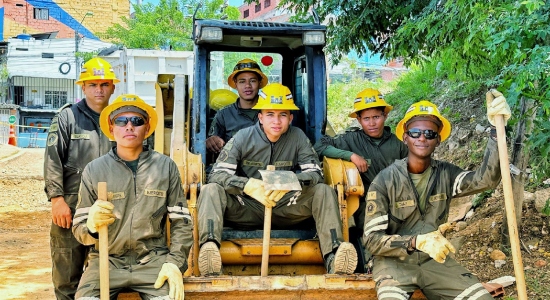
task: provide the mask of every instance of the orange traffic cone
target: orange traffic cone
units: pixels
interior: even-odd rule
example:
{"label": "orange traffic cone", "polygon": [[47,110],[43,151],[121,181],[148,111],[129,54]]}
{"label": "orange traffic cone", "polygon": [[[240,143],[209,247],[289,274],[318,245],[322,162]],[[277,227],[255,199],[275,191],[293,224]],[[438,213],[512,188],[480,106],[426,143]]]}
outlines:
{"label": "orange traffic cone", "polygon": [[17,139],[15,133],[14,125],[10,125],[9,139],[8,142],[9,145],[17,146]]}

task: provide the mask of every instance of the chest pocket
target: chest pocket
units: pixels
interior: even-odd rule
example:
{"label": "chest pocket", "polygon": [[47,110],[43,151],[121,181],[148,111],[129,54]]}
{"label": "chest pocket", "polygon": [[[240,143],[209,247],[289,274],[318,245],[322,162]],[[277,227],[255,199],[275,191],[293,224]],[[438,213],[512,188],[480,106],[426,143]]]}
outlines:
{"label": "chest pocket", "polygon": [[416,200],[412,199],[401,199],[392,203],[391,212],[390,218],[395,222],[400,224],[404,222],[407,218],[411,216],[417,207]]}
{"label": "chest pocket", "polygon": [[437,218],[438,221],[442,220],[446,220],[448,215],[448,209],[449,205],[447,205],[447,201],[448,199],[447,194],[443,193],[439,193],[441,194],[436,194],[429,197],[428,200],[429,205],[430,205],[434,212],[434,214]]}

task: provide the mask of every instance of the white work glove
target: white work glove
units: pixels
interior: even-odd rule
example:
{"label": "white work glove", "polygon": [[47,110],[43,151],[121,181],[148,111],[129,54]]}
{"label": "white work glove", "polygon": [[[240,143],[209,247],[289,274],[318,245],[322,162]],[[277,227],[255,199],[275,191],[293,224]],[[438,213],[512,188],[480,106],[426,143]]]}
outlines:
{"label": "white work glove", "polygon": [[487,116],[489,121],[491,125],[495,126],[495,115],[503,115],[505,126],[511,115],[511,111],[506,99],[503,94],[495,89],[491,89],[490,91],[486,93],[487,109]]}
{"label": "white work glove", "polygon": [[267,198],[266,197],[266,192],[264,188],[264,184],[262,180],[257,179],[253,178],[250,178],[246,184],[243,190],[246,194],[250,196],[267,207],[271,207],[275,206],[276,202]]}
{"label": "white work glove", "polygon": [[115,220],[115,215],[114,217],[113,210],[114,206],[111,202],[103,200],[96,200],[89,210],[88,217],[86,224],[90,232],[93,233],[97,232],[98,227],[104,225],[108,225],[112,224]]}
{"label": "white work glove", "polygon": [[436,261],[440,263],[444,263],[449,252],[455,253],[456,251],[454,247],[442,234],[453,225],[446,223],[439,226],[439,229],[429,233],[416,236],[416,249],[428,254],[432,258]]}
{"label": "white work glove", "polygon": [[276,203],[287,193],[290,192],[287,190],[269,190],[265,191],[265,196],[267,199]]}
{"label": "white work glove", "polygon": [[182,273],[176,265],[172,263],[164,263],[160,271],[157,279],[154,285],[154,288],[157,289],[161,288],[168,279],[169,287],[169,295],[170,299],[177,300],[184,300],[184,289]]}

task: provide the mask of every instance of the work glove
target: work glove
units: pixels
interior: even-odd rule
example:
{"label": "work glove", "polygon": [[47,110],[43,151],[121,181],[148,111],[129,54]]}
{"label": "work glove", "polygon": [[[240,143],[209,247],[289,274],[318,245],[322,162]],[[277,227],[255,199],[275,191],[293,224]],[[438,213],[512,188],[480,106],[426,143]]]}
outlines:
{"label": "work glove", "polygon": [[176,265],[172,263],[164,263],[160,271],[157,279],[154,285],[154,288],[157,289],[161,288],[168,279],[169,287],[169,295],[170,299],[177,300],[184,300],[184,289],[182,273]]}
{"label": "work glove", "polygon": [[455,253],[456,251],[453,245],[441,234],[443,233],[452,226],[448,223],[446,223],[439,226],[439,229],[429,233],[416,236],[416,249],[428,254],[432,258],[436,261],[440,263],[444,263],[449,252]]}
{"label": "work glove", "polygon": [[495,115],[503,115],[505,126],[511,115],[511,111],[506,99],[503,94],[495,89],[491,89],[490,91],[486,93],[487,109],[487,116],[489,121],[491,125],[495,126]]}
{"label": "work glove", "polygon": [[262,180],[257,179],[253,178],[250,178],[245,185],[243,190],[246,194],[250,196],[267,207],[271,207],[275,206],[276,202],[267,198],[266,196],[266,192],[264,188],[264,184]]}
{"label": "work glove", "polygon": [[289,192],[288,190],[269,190],[265,191],[265,197],[269,200],[275,202],[273,203],[277,203],[285,194]]}
{"label": "work glove", "polygon": [[115,220],[115,215],[114,217],[113,210],[114,206],[111,202],[103,200],[97,200],[91,207],[88,214],[88,218],[86,223],[88,230],[92,233],[97,233],[97,228],[103,225],[108,225],[112,224]]}

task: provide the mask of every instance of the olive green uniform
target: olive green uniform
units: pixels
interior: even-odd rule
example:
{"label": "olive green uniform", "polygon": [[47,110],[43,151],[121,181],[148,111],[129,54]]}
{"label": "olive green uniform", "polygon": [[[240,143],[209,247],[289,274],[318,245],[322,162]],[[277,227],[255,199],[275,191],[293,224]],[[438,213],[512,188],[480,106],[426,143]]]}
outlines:
{"label": "olive green uniform", "polygon": [[240,106],[240,98],[238,98],[235,103],[228,105],[217,112],[211,125],[208,136],[217,136],[223,139],[227,143],[240,129],[252,126],[258,121],[258,111],[251,109],[242,109]]}
{"label": "olive green uniform", "polygon": [[[323,156],[351,161],[351,157],[354,153],[364,158],[369,165],[367,171],[360,174],[366,191],[377,174],[396,160],[406,157],[408,153],[408,148],[393,134],[388,126],[385,126],[382,137],[378,139],[373,138],[369,136],[360,128],[355,127],[333,138],[328,136],[323,136],[314,146],[316,152]],[[354,215],[357,227],[362,228],[364,224],[365,201],[363,196],[360,200],[360,206],[358,210]]]}
{"label": "olive green uniform", "polygon": [[[74,104],[69,104],[63,107],[53,119],[50,127],[45,151],[44,166],[45,191],[49,200],[55,197],[62,196],[74,215],[78,194],[82,171],[89,162],[107,153],[114,144],[101,132],[99,124],[99,114],[90,109],[86,103],[86,99]],[[74,237],[70,229],[62,228],[51,222],[50,241],[52,264],[52,278],[56,298],[66,300],[73,299],[79,281],[83,271],[87,248],[78,242]]]}
{"label": "olive green uniform", "polygon": [[[177,166],[170,158],[145,147],[139,158],[137,169],[135,173],[115,154],[116,148],[107,154],[93,161],[84,169],[80,191],[80,198],[74,218],[73,232],[77,240],[85,245],[95,245],[98,241],[98,235],[90,233],[86,225],[89,209],[98,198],[97,184],[101,181],[107,182],[107,189],[114,207],[113,212],[117,219],[108,226],[110,273],[110,285],[111,295],[116,295],[124,288],[129,288],[138,292],[145,298],[168,299],[168,282],[158,291],[153,286],[164,263],[172,263],[179,267],[182,273],[187,269],[187,259],[192,242],[192,222],[182,188],[180,175]],[[89,253],[89,264],[83,275],[76,294],[76,299],[99,299],[99,259],[96,247]],[[170,246],[167,245],[165,226],[168,217],[170,221]]]}
{"label": "olive green uniform", "polygon": [[262,179],[258,170],[265,170],[268,165],[274,165],[276,169],[297,172],[297,177],[304,184],[301,192],[291,191],[282,198],[273,209],[272,228],[291,228],[302,221],[314,217],[323,255],[330,253],[342,242],[342,229],[336,197],[334,190],[322,182],[323,178],[317,155],[313,149],[307,137],[300,129],[291,126],[275,143],[269,141],[258,122],[255,126],[242,129],[223,148],[209,178],[209,183],[202,188],[198,201],[199,238],[201,245],[210,240],[220,244],[223,225],[243,229],[258,229],[263,225],[265,206],[242,192],[249,178]]}
{"label": "olive green uniform", "polygon": [[428,299],[493,299],[476,277],[456,262],[453,258],[448,256],[444,264],[437,263],[425,253],[418,251],[407,252],[407,248],[413,236],[424,234],[438,230],[438,226],[447,222],[451,199],[473,194],[496,187],[500,180],[500,167],[496,142],[489,139],[481,168],[475,171],[467,171],[447,162],[432,160],[430,177],[426,188],[425,209],[419,209],[419,195],[424,193],[415,188],[407,168],[407,159],[397,161],[379,173],[372,183],[367,194],[364,240],[366,248],[374,257],[373,279],[375,279],[378,299],[408,299],[415,289],[421,288]]}

